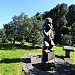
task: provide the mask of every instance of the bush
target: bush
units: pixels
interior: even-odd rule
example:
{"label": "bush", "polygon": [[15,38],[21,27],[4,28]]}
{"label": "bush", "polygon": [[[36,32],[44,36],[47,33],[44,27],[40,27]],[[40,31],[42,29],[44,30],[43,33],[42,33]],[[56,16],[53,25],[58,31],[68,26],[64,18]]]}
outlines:
{"label": "bush", "polygon": [[67,34],[62,37],[64,37],[63,42],[64,45],[72,45],[72,37],[69,33],[69,35]]}

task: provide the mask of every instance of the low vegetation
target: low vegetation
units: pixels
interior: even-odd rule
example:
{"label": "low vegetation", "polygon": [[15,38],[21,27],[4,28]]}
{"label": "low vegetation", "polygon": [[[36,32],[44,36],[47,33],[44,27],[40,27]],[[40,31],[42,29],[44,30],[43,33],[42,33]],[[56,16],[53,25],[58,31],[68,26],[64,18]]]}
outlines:
{"label": "low vegetation", "polygon": [[[23,49],[19,48],[19,49],[15,47],[11,48],[13,47],[8,45],[10,44],[4,44],[4,47],[3,44],[0,45],[1,46],[0,49],[0,75],[25,75],[25,74],[22,70],[22,62],[24,57],[28,54],[33,52],[34,53],[41,53],[42,51],[42,49]],[[62,48],[62,46],[54,46],[53,48],[55,51],[56,56],[60,58],[63,58],[64,54],[64,52]],[[71,55],[73,59],[74,57],[74,53],[72,51]],[[29,45],[28,42],[27,45]]]}

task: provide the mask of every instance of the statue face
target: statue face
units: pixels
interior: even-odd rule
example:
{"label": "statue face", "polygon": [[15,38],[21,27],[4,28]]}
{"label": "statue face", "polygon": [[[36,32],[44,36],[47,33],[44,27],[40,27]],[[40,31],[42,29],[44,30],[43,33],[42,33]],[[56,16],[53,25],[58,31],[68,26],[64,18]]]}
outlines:
{"label": "statue face", "polygon": [[50,28],[51,29],[53,29],[52,20],[51,18],[46,18],[45,21],[46,26]]}
{"label": "statue face", "polygon": [[47,22],[47,24],[52,24],[49,22]]}
{"label": "statue face", "polygon": [[52,24],[48,24],[48,25],[52,30],[53,26]]}

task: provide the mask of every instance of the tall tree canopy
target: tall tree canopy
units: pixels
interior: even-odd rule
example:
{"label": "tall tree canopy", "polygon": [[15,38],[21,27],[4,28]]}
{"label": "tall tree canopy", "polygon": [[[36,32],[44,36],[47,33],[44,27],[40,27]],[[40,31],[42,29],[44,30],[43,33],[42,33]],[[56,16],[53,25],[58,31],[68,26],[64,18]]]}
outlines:
{"label": "tall tree canopy", "polygon": [[56,44],[61,44],[61,34],[66,35],[64,34],[69,34],[69,32],[71,32],[73,37],[74,35],[73,30],[74,32],[74,26],[73,26],[75,23],[75,12],[74,14],[75,10],[75,5],[70,5],[68,8],[67,4],[63,4],[65,3],[61,4],[57,4],[56,7],[52,8],[50,11],[46,11],[42,14],[38,12],[33,16],[34,17],[28,18],[27,14],[26,16],[25,13],[22,13],[18,16],[15,15],[12,19],[12,21],[7,24],[4,25],[5,32],[6,36],[7,39],[13,42],[13,44],[14,44],[16,40],[21,42],[22,44],[23,40],[24,40],[28,42],[31,42],[33,46],[37,43],[41,41],[43,36],[42,35],[42,30],[43,20],[48,17],[52,18],[53,22],[53,25],[55,33],[55,37],[54,39]]}
{"label": "tall tree canopy", "polygon": [[71,26],[75,21],[75,5],[70,5],[69,8],[69,12],[68,12],[66,17],[67,17],[68,24],[66,25]]}
{"label": "tall tree canopy", "polygon": [[68,33],[68,30],[66,26],[67,25],[66,14],[67,14],[69,9],[67,5],[68,4],[66,4],[62,3],[64,4],[59,4],[55,7],[49,11],[44,12],[43,17],[43,19],[47,17],[51,17],[53,20],[53,24],[55,32],[55,43],[61,43],[61,33],[64,34]]}

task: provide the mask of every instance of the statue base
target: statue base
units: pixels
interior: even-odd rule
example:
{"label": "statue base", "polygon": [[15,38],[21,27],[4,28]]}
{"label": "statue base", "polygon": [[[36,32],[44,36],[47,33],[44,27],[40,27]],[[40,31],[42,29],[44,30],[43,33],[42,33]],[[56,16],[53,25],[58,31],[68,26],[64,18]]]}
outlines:
{"label": "statue base", "polygon": [[43,50],[43,54],[41,55],[43,55],[42,59],[42,63],[44,63],[50,60],[55,59],[55,57],[54,50],[50,49],[52,50]]}

